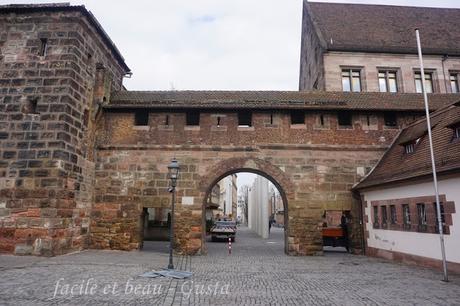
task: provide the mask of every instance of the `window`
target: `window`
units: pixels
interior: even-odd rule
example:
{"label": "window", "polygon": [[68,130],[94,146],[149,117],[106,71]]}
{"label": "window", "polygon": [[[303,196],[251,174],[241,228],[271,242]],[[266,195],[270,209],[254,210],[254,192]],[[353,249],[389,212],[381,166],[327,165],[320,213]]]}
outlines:
{"label": "window", "polygon": [[396,224],[397,220],[397,216],[396,207],[395,205],[390,205],[390,220],[391,224]]}
{"label": "window", "polygon": [[460,92],[459,79],[459,74],[450,74],[450,79],[451,89],[452,93],[458,93]]}
{"label": "window", "polygon": [[383,226],[386,226],[387,222],[387,207],[385,206],[381,206],[382,223]]}
{"label": "window", "polygon": [[303,111],[291,111],[291,115],[290,113],[291,119],[291,124],[304,124],[305,122],[305,115]]}
{"label": "window", "polygon": [[200,118],[200,113],[196,111],[191,111],[186,113],[186,125],[191,126],[199,126]]}
{"label": "window", "polygon": [[374,212],[374,226],[377,227],[378,227],[379,223],[379,217],[378,210],[378,206],[374,206],[373,208]]}
{"label": "window", "polygon": [[217,116],[217,127],[220,127],[221,125],[221,117],[219,116]]}
{"label": "window", "polygon": [[419,226],[426,225],[427,223],[427,219],[426,215],[425,204],[421,203],[423,204],[417,204],[417,210],[418,220],[418,224]]}
{"label": "window", "polygon": [[144,110],[139,110],[135,112],[135,125],[138,126],[146,126],[148,125],[149,113],[148,111]]}
{"label": "window", "polygon": [[272,113],[270,113],[270,125],[273,125],[274,123],[274,114]]}
{"label": "window", "polygon": [[244,112],[239,112],[238,115],[238,126],[243,127],[251,127],[252,125],[252,113],[248,111]]}
{"label": "window", "polygon": [[378,75],[380,92],[394,92],[392,93],[398,92],[397,83],[397,72],[395,71],[379,71]]}
{"label": "window", "polygon": [[408,204],[404,204],[402,205],[403,211],[403,224],[406,226],[410,226],[411,222],[410,213],[410,209]]}
{"label": "window", "polygon": [[46,56],[47,54],[47,46],[48,40],[45,38],[41,38],[40,41],[39,57],[40,56]]}
{"label": "window", "polygon": [[415,144],[413,143],[409,143],[405,145],[405,152],[406,154],[410,154],[414,152],[415,150]]}
{"label": "window", "polygon": [[352,116],[350,112],[345,111],[342,111],[338,112],[338,125],[341,126],[352,126]]}
{"label": "window", "polygon": [[170,123],[170,119],[169,115],[166,115],[165,118],[165,126],[169,126]]}
{"label": "window", "polygon": [[460,125],[455,127],[454,126],[453,131],[454,133],[453,138],[456,140],[460,139]]}
{"label": "window", "polygon": [[[441,217],[441,221],[443,225],[445,224],[445,220],[444,207],[442,203],[440,203]],[[433,203],[434,210],[435,212],[435,217],[436,227],[437,229],[438,222],[438,218],[437,207],[436,203]]]}
{"label": "window", "polygon": [[325,124],[324,116],[322,113],[320,116],[320,125],[323,127]]}
{"label": "window", "polygon": [[[433,78],[431,77],[434,75],[430,72],[425,72],[425,89],[427,93],[432,93],[433,91]],[[422,87],[421,76],[421,72],[415,72],[415,78],[416,92],[418,93],[422,93]]]}
{"label": "window", "polygon": [[397,126],[397,117],[395,112],[385,112],[384,114],[384,118],[385,126],[393,127]]}
{"label": "window", "polygon": [[361,90],[361,81],[360,72],[362,72],[358,69],[343,69],[342,72],[342,81],[343,91],[346,92],[360,92]]}

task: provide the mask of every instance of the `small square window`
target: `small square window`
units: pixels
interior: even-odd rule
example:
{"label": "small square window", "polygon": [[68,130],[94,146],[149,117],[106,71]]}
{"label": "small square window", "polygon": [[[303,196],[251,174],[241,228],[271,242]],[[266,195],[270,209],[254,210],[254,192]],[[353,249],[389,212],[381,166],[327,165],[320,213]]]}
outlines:
{"label": "small square window", "polygon": [[302,111],[291,111],[290,115],[291,119],[291,124],[304,124],[305,122],[305,113]]}
{"label": "small square window", "polygon": [[373,219],[374,223],[374,227],[378,227],[379,223],[379,219],[378,206],[374,206],[373,208],[374,212],[373,212],[374,214]]}
{"label": "small square window", "polygon": [[342,81],[343,91],[346,92],[359,92],[362,90],[361,85],[361,70],[359,69],[343,69],[342,72]]}
{"label": "small square window", "polygon": [[398,72],[394,71],[381,70],[378,74],[380,92],[392,92],[394,93],[398,91],[397,82],[397,73]]}
{"label": "small square window", "polygon": [[135,126],[147,126],[148,124],[149,116],[149,112],[145,110],[139,110],[135,112]]}
{"label": "small square window", "polygon": [[346,111],[342,111],[338,112],[338,125],[341,126],[346,126],[351,127],[352,125],[352,115],[350,112]]}
{"label": "small square window", "polygon": [[455,140],[459,140],[460,138],[460,125],[453,128],[453,139]]}
{"label": "small square window", "polygon": [[386,225],[387,223],[387,207],[385,206],[381,206],[382,221],[382,225]]}
{"label": "small square window", "polygon": [[196,111],[191,111],[186,113],[186,125],[189,126],[199,126],[200,122],[200,113]]}
{"label": "small square window", "polygon": [[423,204],[417,204],[417,209],[418,221],[418,225],[421,226],[427,225],[427,219],[426,215],[425,204],[421,203]]}
{"label": "small square window", "polygon": [[238,126],[243,127],[251,127],[252,125],[252,114],[250,111],[247,111],[243,112],[238,112]]}

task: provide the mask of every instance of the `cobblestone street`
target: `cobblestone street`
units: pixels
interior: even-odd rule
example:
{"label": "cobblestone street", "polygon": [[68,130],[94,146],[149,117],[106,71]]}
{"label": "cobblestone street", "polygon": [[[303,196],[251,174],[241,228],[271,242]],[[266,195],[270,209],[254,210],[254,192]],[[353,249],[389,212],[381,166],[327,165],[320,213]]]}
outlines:
{"label": "cobblestone street", "polygon": [[160,251],[149,250],[140,252],[104,251],[91,250],[53,258],[21,257],[6,255],[0,256],[1,279],[0,284],[0,305],[82,305],[109,304],[138,305],[144,304],[165,305],[232,305],[239,304],[284,305],[288,304],[301,305],[460,305],[460,278],[452,275],[450,284],[441,282],[441,274],[427,269],[405,266],[377,259],[336,252],[327,252],[323,257],[290,257],[283,254],[283,233],[281,229],[273,228],[270,239],[262,240],[245,228],[240,228],[230,256],[225,242],[208,243],[209,255],[203,256],[175,258],[177,268],[194,272],[190,280],[173,280],[162,278],[151,279],[138,277],[141,273],[167,266],[166,243],[159,243]]}

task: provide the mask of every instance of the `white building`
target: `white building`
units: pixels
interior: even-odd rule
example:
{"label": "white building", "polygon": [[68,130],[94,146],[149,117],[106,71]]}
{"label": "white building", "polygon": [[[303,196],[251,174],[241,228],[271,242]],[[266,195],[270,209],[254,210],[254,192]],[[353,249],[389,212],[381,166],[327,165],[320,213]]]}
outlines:
{"label": "white building", "polygon": [[[427,133],[426,120],[423,119],[415,122],[403,130],[392,146],[384,155],[372,172],[353,188],[361,193],[364,224],[364,244],[367,254],[375,256],[439,268],[441,267],[441,250],[437,222],[437,215],[431,169],[431,163]],[[445,247],[449,270],[460,272],[460,101],[439,110],[431,115],[433,139],[439,184],[440,201],[442,205],[441,215],[445,234]]]}
{"label": "white building", "polygon": [[261,176],[257,176],[249,192],[248,211],[248,224],[249,228],[256,232],[260,236],[263,238],[268,238],[269,236],[269,180]]}

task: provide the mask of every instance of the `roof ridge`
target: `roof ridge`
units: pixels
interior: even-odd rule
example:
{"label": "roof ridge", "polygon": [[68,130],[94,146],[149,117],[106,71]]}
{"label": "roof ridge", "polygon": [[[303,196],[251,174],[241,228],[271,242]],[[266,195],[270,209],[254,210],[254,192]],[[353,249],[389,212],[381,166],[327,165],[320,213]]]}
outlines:
{"label": "roof ridge", "polygon": [[353,3],[333,2],[312,1],[308,1],[309,4],[313,4],[328,5],[332,6],[337,5],[358,6],[379,7],[403,8],[418,9],[438,9],[443,10],[447,9],[452,10],[460,10],[460,8],[444,7],[421,6],[402,5],[390,4],[381,4],[359,3]]}

